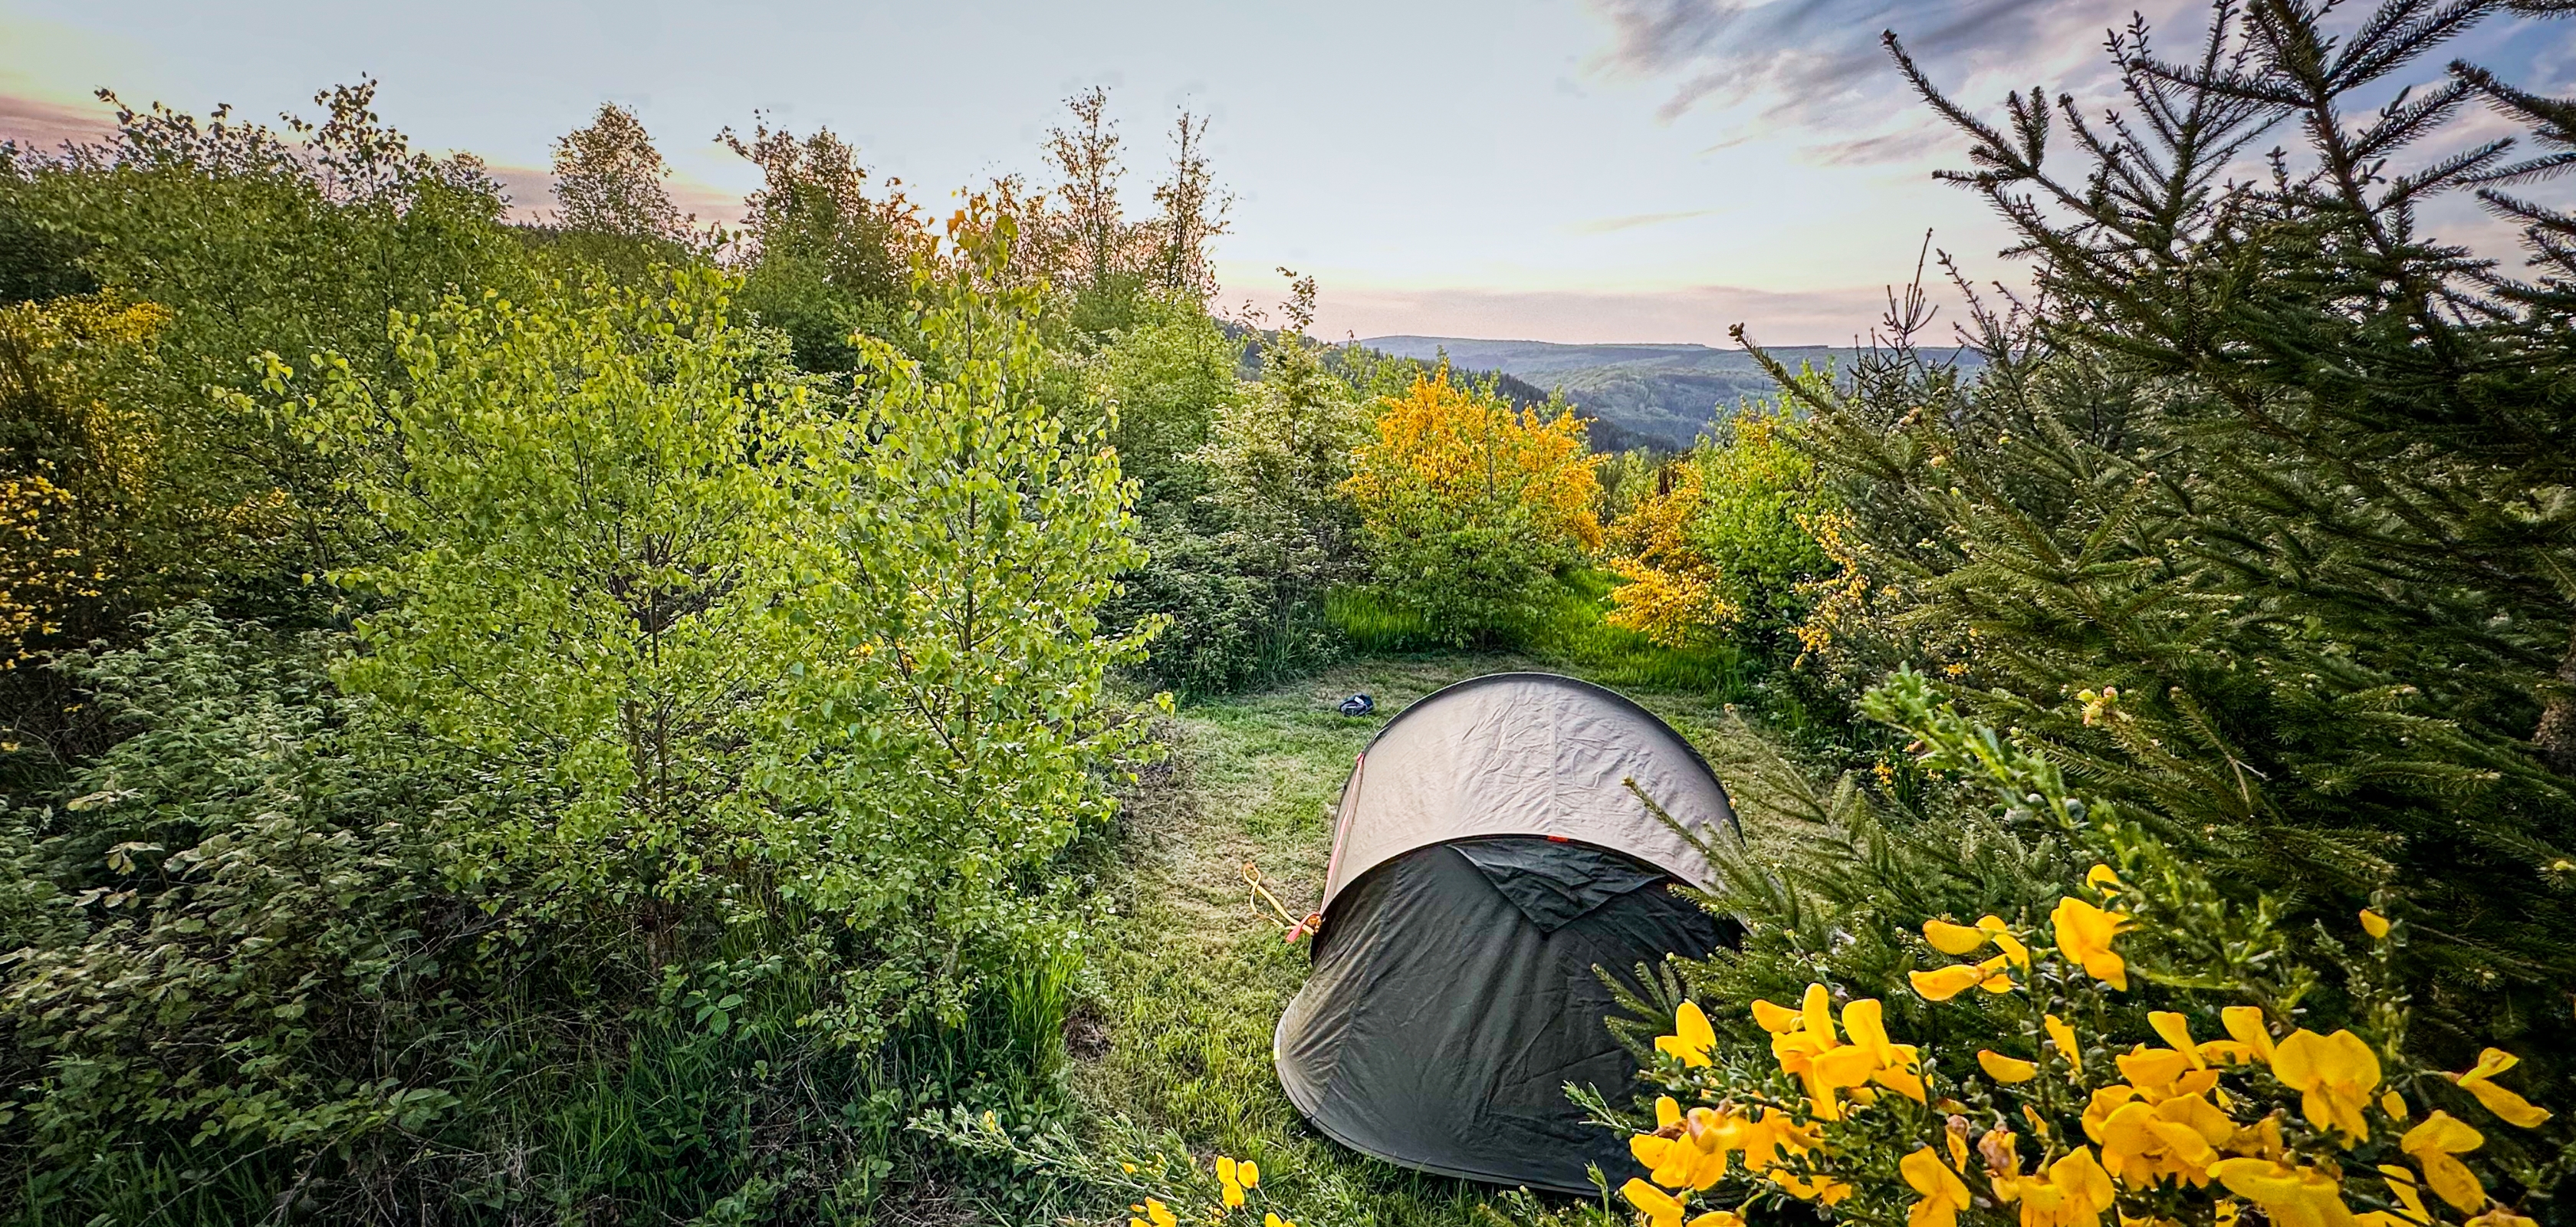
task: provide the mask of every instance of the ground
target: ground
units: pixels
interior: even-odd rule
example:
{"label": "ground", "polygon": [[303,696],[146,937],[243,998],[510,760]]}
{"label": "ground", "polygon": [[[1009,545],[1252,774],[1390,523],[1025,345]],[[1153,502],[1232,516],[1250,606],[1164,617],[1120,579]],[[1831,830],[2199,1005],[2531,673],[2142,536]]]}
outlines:
{"label": "ground", "polygon": [[[1354,757],[1384,721],[1442,685],[1486,673],[1535,666],[1501,655],[1360,660],[1270,691],[1184,704],[1166,726],[1173,753],[1127,799],[1116,925],[1094,956],[1096,1002],[1072,1026],[1075,1091],[1088,1108],[1176,1134],[1202,1155],[1214,1151],[1257,1160],[1284,1199],[1330,1221],[1397,1225],[1465,1223],[1492,1189],[1417,1175],[1345,1151],[1307,1126],[1279,1088],[1271,1065],[1271,1028],[1308,968],[1304,946],[1286,944],[1277,920],[1254,907],[1241,868],[1252,861],[1289,909],[1302,912],[1317,900],[1329,851],[1331,811]],[[1705,697],[1621,688],[1691,738],[1719,768],[1745,757],[1747,733]],[[1334,705],[1355,691],[1374,695],[1379,710],[1367,719],[1343,718]],[[1759,807],[1738,793],[1738,809]]]}

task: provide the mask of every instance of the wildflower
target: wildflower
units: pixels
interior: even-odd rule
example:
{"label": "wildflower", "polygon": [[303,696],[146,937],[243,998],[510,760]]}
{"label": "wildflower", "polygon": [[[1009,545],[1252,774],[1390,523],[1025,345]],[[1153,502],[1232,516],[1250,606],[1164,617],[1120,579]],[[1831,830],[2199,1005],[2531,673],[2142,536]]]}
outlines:
{"label": "wildflower", "polygon": [[2370,909],[2364,907],[2359,914],[2360,923],[2368,935],[2375,940],[2386,938],[2390,932],[2391,924],[2385,917]]}
{"label": "wildflower", "polygon": [[2179,1177],[2197,1187],[2208,1184],[2210,1166],[2220,1158],[2215,1146],[2231,1137],[2235,1126],[2224,1114],[2197,1095],[2178,1095],[2153,1104],[2138,1099],[2121,1105],[2103,1121],[2095,1140],[2101,1144],[2103,1163],[2131,1188],[2145,1189],[2165,1179]]}
{"label": "wildflower", "polygon": [[2229,1158],[2211,1165],[2211,1172],[2227,1189],[2259,1206],[2274,1227],[2350,1227],[2356,1219],[2342,1199],[2339,1180],[2317,1167],[2294,1167],[2271,1160],[2250,1158]]}
{"label": "wildflower", "polygon": [[2089,869],[2086,875],[2086,882],[2105,895],[2116,895],[2126,889],[2125,885],[2108,865],[2097,863]]}
{"label": "wildflower", "polygon": [[1869,1054],[1873,1063],[1867,1074],[1868,1081],[1895,1091],[1919,1103],[1925,1102],[1925,1088],[1919,1072],[1919,1056],[1916,1046],[1892,1043],[1883,1027],[1883,1005],[1875,999],[1860,999],[1846,1004],[1842,1014],[1843,1028],[1851,1038],[1852,1046]]}
{"label": "wildflower", "polygon": [[2127,914],[2108,911],[2070,896],[2063,897],[2052,914],[2052,925],[2059,948],[2079,963],[2088,974],[2118,990],[2125,991],[2127,987],[2125,960],[2110,949],[2112,941],[2129,927]]}
{"label": "wildflower", "polygon": [[2381,1096],[2379,1102],[2382,1111],[2394,1121],[2402,1123],[2407,1120],[2410,1114],[2410,1107],[2398,1091],[2391,1089]]}
{"label": "wildflower", "polygon": [[2400,1138],[2400,1149],[2414,1159],[2434,1192],[2463,1213],[2480,1209],[2489,1201],[2478,1176],[2455,1156],[2482,1147],[2484,1138],[2476,1129],[2438,1109]]}
{"label": "wildflower", "polygon": [[1977,1055],[1979,1066],[1999,1083],[2016,1084],[2032,1080],[2038,1075],[2038,1068],[2035,1063],[2001,1055],[1988,1050],[1980,1050]]}
{"label": "wildflower", "polygon": [[1241,1207],[1246,1203],[1245,1186],[1239,1179],[1239,1169],[1236,1161],[1229,1157],[1219,1156],[1216,1161],[1216,1171],[1220,1181],[1222,1202],[1228,1209]]}
{"label": "wildflower", "polygon": [[1769,1179],[1784,1190],[1801,1200],[1820,1202],[1824,1206],[1831,1207],[1848,1198],[1855,1189],[1849,1184],[1824,1175],[1802,1176],[1776,1169],[1769,1172]]}
{"label": "wildflower", "polygon": [[2264,1022],[2262,1010],[2254,1006],[2232,1006],[2221,1010],[2222,1024],[2232,1038],[2245,1046],[2255,1059],[2269,1064],[2274,1056],[2274,1045]]}
{"label": "wildflower", "polygon": [[1696,1003],[1686,1000],[1677,1008],[1675,1034],[1658,1037],[1655,1042],[1657,1050],[1680,1060],[1687,1067],[1705,1067],[1711,1065],[1716,1038],[1713,1029],[1705,1014]]}
{"label": "wildflower", "polygon": [[1634,1207],[1644,1214],[1650,1227],[1681,1227],[1686,1209],[1684,1203],[1643,1180],[1631,1178],[1622,1188],[1622,1194]]}
{"label": "wildflower", "polygon": [[2347,1029],[2325,1037],[2301,1028],[2278,1044],[2272,1060],[2274,1075],[2284,1084],[2303,1091],[2303,1111],[2310,1123],[2321,1130],[2331,1128],[2341,1130],[2353,1141],[2368,1141],[2369,1129],[2362,1112],[2380,1078],[2379,1060],[2366,1043]]}
{"label": "wildflower", "polygon": [[1810,985],[1796,1015],[1772,1005],[1769,1018],[1757,1009],[1757,1020],[1773,1031],[1773,1051],[1784,1073],[1799,1078],[1806,1089],[1816,1117],[1823,1120],[1841,1119],[1840,1102],[1846,1091],[1855,1103],[1867,1104],[1875,1094],[1867,1088],[1874,1083],[1921,1102],[1925,1095],[1915,1046],[1892,1044],[1884,1031],[1882,1003],[1870,998],[1846,1004],[1842,1021],[1853,1042],[1846,1044],[1836,1033],[1829,992],[1819,983]]}
{"label": "wildflower", "polygon": [[1799,1024],[1800,1016],[1798,1012],[1757,997],[1749,1005],[1755,1021],[1766,1031],[1775,1035],[1796,1028]]}
{"label": "wildflower", "polygon": [[1927,1000],[1937,1002],[1946,1001],[1971,987],[1981,987],[1995,993],[2008,992],[2013,984],[2003,968],[2012,960],[2010,955],[1997,955],[1981,963],[1952,965],[1928,971],[1909,971],[1909,978],[1915,991]]}
{"label": "wildflower", "polygon": [[1729,1118],[1705,1108],[1694,1108],[1686,1120],[1676,1101],[1667,1096],[1656,1100],[1657,1131],[1631,1136],[1631,1155],[1649,1169],[1650,1180],[1671,1189],[1708,1188],[1724,1175],[1727,1165],[1726,1143],[1734,1137]]}
{"label": "wildflower", "polygon": [[2111,1208],[2117,1195],[2109,1176],[2088,1147],[2078,1146],[2050,1166],[2044,1174],[1998,1176],[1992,1183],[1998,1200],[2019,1203],[2021,1227],[2096,1227],[2103,1212]]}
{"label": "wildflower", "polygon": [[2027,970],[2030,966],[2030,958],[2027,948],[2011,934],[2004,922],[1997,916],[1989,914],[1980,918],[1976,927],[1988,935],[2014,966]]}
{"label": "wildflower", "polygon": [[1133,1218],[1129,1220],[1130,1227],[1177,1227],[1177,1217],[1166,1204],[1156,1199],[1148,1198],[1142,1206],[1130,1208],[1142,1213],[1145,1218]]}
{"label": "wildflower", "polygon": [[2220,1148],[2232,1156],[2278,1160],[2285,1152],[2278,1116],[2267,1116],[2253,1125],[2237,1129]]}
{"label": "wildflower", "polygon": [[1965,956],[1983,947],[1989,940],[1989,935],[1979,928],[1934,919],[1923,922],[1922,931],[1926,942],[1941,953],[1954,956]]}
{"label": "wildflower", "polygon": [[2494,1085],[2490,1079],[2518,1065],[2519,1058],[2499,1049],[2484,1049],[2472,1070],[2452,1077],[2456,1084],[2476,1097],[2487,1110],[2508,1123],[2524,1129],[2534,1128],[2549,1119],[2552,1113],[2529,1102],[2516,1092]]}
{"label": "wildflower", "polygon": [[2374,1227],[2403,1227],[2410,1223],[2422,1227],[2435,1221],[2422,1200],[2415,1175],[2403,1166],[2382,1163],[2377,1169],[2383,1177],[2392,1195],[2403,1208],[2403,1215],[2380,1212],[2358,1216]]}
{"label": "wildflower", "polygon": [[2082,1064],[2080,1048],[2071,1027],[2054,1014],[2045,1014],[2042,1021],[2043,1028],[2062,1056],[2073,1069],[2080,1071]]}
{"label": "wildflower", "polygon": [[1900,1161],[1899,1169],[1906,1182],[1921,1197],[1909,1210],[1908,1227],[1955,1227],[1959,1211],[1969,1204],[1968,1190],[1959,1177],[1940,1161],[1934,1151],[1926,1148],[1912,1151]]}
{"label": "wildflower", "polygon": [[2502,1206],[2497,1206],[2468,1221],[2467,1227],[2537,1227],[2536,1220],[2513,1213]]}

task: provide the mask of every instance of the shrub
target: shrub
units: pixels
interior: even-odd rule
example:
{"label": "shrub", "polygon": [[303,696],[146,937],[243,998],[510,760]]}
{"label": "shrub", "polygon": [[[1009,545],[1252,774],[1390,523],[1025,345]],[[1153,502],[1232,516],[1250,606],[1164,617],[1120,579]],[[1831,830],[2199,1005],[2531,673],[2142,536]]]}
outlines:
{"label": "shrub", "polygon": [[1769,648],[1805,615],[1807,589],[1829,566],[1809,527],[1834,505],[1813,461],[1781,437],[1791,426],[1785,415],[1748,408],[1731,419],[1723,441],[1705,441],[1657,475],[1654,489],[1611,525],[1608,534],[1612,568],[1628,583],[1614,593],[1611,621],[1673,648],[1714,642],[1741,628]]}
{"label": "shrub", "polygon": [[1445,369],[1415,381],[1405,395],[1381,400],[1375,439],[1358,448],[1346,486],[1360,510],[1369,546],[1373,583],[1418,612],[1450,643],[1490,642],[1524,630],[1555,587],[1557,570],[1574,564],[1601,542],[1594,468],[1601,459],[1584,448],[1582,423],[1566,411],[1517,410],[1490,392],[1453,385]]}
{"label": "shrub", "polygon": [[1795,1007],[1752,998],[1749,1019],[1767,1044],[1721,1037],[1707,1015],[1686,1001],[1655,1046],[1656,1129],[1636,1135],[1631,1150],[1649,1174],[1624,1183],[1624,1197],[1652,1222],[1670,1227],[1698,1204],[1724,1204],[1693,1221],[1731,1223],[1762,1202],[1811,1201],[1835,1218],[1933,1225],[2018,1221],[2021,1227],[2089,1227],[2113,1212],[2125,1223],[2225,1224],[2254,1209],[2274,1224],[2528,1225],[2576,1156],[2562,1125],[2496,1080],[2516,1059],[2491,1048],[2458,1073],[2424,1063],[2409,1044],[2403,958],[2411,921],[2361,910],[2366,949],[2356,955],[2334,931],[2295,941],[2271,900],[2233,901],[2201,870],[2108,802],[2079,799],[2049,757],[1963,719],[1908,674],[1872,695],[1870,709],[1915,737],[1925,768],[1963,773],[2008,826],[2052,833],[2076,859],[2103,858],[2046,912],[1924,917],[1907,978],[1914,1001],[1881,1001],[1884,985],[1833,976],[1808,984]]}

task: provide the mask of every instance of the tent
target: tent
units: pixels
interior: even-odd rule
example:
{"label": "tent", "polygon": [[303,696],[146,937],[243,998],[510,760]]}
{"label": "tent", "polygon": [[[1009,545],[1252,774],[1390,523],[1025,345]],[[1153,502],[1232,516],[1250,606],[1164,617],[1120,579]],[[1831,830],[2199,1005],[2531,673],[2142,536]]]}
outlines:
{"label": "tent", "polygon": [[1465,681],[1424,698],[1388,722],[1359,757],[1341,795],[1310,977],[1285,1010],[1274,1035],[1274,1060],[1286,1093],[1315,1127],[1342,1144],[1411,1169],[1480,1181],[1578,1193],[1589,1191],[1587,1163],[1615,1173],[1630,1165],[1623,1138],[1588,1124],[1562,1088],[1590,1084],[1621,1102],[1637,1067],[1603,1025],[1615,1006],[1594,967],[1624,976],[1672,951],[1699,956],[1734,941],[1738,930],[1666,889],[1675,882],[1706,884],[1711,870],[1695,844],[1655,817],[1624,784],[1631,779],[1686,829],[1733,834],[1735,821],[1724,787],[1688,742],[1636,703],[1590,683],[1546,674],[1509,672]]}

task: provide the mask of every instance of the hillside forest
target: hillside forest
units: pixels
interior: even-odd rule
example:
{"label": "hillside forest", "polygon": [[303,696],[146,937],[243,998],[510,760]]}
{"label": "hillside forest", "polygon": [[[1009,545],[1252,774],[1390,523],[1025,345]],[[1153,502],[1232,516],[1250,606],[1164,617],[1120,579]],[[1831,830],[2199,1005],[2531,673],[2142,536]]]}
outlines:
{"label": "hillside forest", "polygon": [[[1211,266],[1230,208],[1197,115],[1129,129],[1106,90],[1077,93],[1020,174],[928,200],[825,128],[720,133],[763,177],[738,226],[706,226],[674,206],[653,132],[614,105],[555,144],[553,201],[512,203],[473,157],[424,155],[374,111],[374,81],[331,87],[279,122],[118,102],[112,137],[0,152],[0,1213],[9,1223],[1115,1223],[1989,1227],[2536,1227],[2576,1159],[2576,218],[2548,203],[2576,160],[2576,102],[2528,92],[2444,51],[2473,25],[2554,2],[2223,0],[2177,39],[2132,24],[2107,44],[2122,96],[2107,116],[2035,87],[1990,109],[1952,98],[1889,36],[1890,65],[1968,150],[1951,179],[2013,229],[2012,269],[1945,257],[1966,317],[1937,317],[1919,277],[1857,349],[1773,352],[1749,320],[1737,356],[1585,356],[1588,382],[1508,373],[1513,356],[1314,340],[1315,282],[1285,270],[1271,302],[1220,303]],[[1332,703],[1369,689],[1389,712],[1445,682],[1509,667],[1571,672],[1639,695],[1716,761],[1744,817],[1698,902],[1745,926],[1741,948],[1641,969],[1612,1028],[1646,1070],[1638,1086],[1569,1088],[1638,1160],[1577,1201],[1418,1176],[1339,1149],[1301,1124],[1269,1074],[1269,1027],[1304,966],[1235,876],[1255,856],[1292,905],[1315,897],[1331,800],[1369,728]],[[1685,406],[1611,395],[1662,364],[1713,379]]]}

